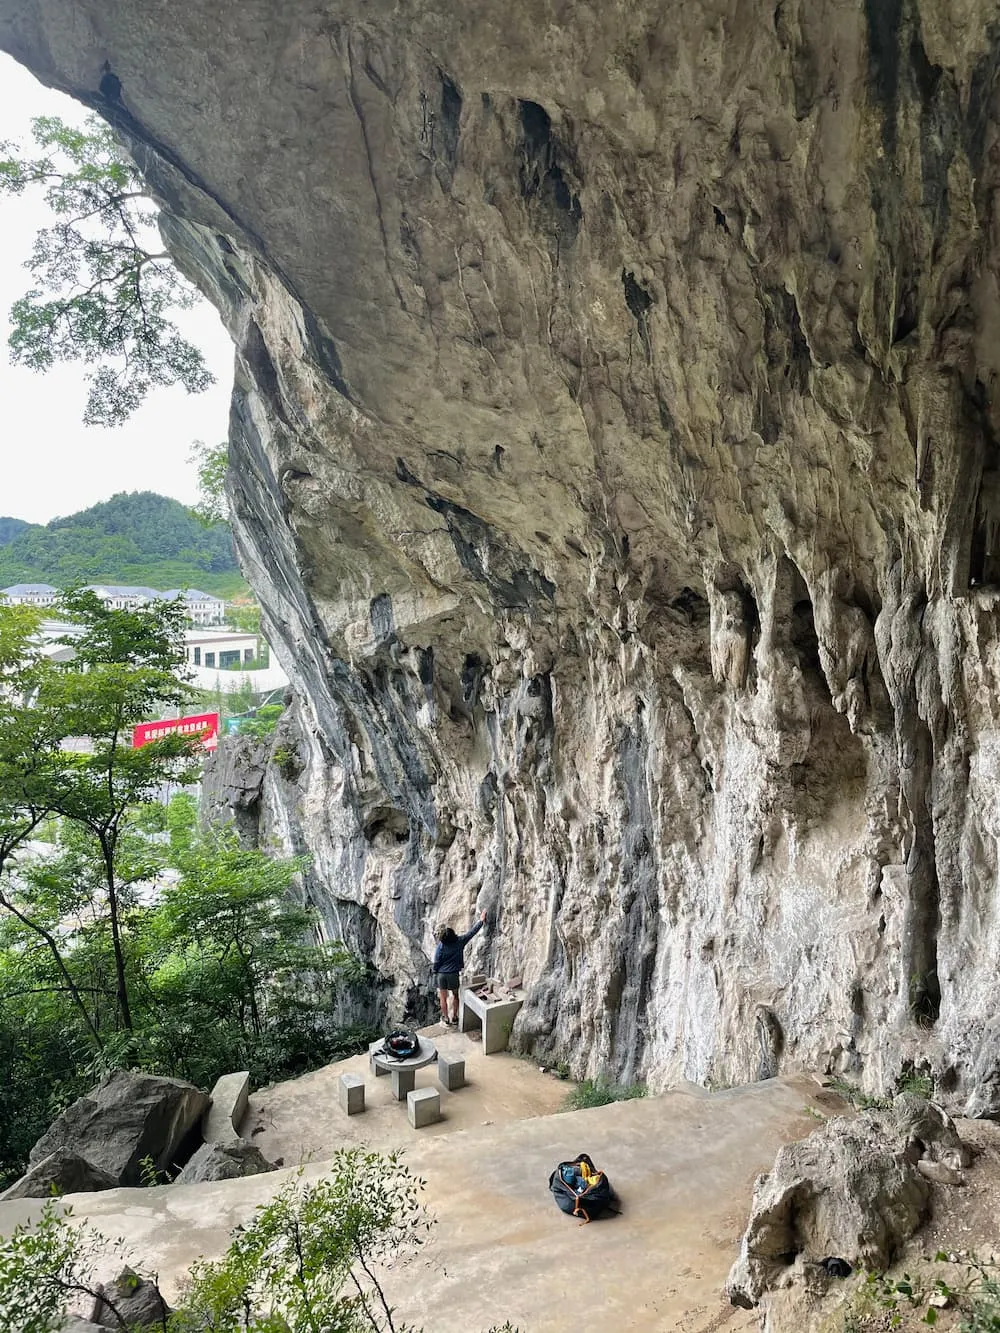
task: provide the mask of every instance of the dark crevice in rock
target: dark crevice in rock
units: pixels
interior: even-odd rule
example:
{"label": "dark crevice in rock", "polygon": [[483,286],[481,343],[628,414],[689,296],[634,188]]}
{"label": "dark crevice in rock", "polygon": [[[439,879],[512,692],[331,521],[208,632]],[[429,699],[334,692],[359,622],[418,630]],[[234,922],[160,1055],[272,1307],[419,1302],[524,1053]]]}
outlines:
{"label": "dark crevice in rock", "polygon": [[[509,555],[498,545],[489,525],[470,511],[429,491],[425,497],[428,506],[443,517],[457,555],[463,566],[475,580],[488,586],[499,604],[511,609],[526,610],[540,598],[551,602],[556,586],[538,571],[530,567],[512,567]],[[494,572],[498,563],[509,568],[509,576],[505,578]],[[500,557],[499,562],[484,560],[486,550]]]}
{"label": "dark crevice in rock", "polygon": [[363,827],[364,836],[369,843],[377,847],[389,847],[406,843],[410,835],[409,821],[404,811],[386,806],[379,806],[368,814]]}
{"label": "dark crevice in rock", "polygon": [[537,205],[543,222],[543,229],[556,235],[559,240],[570,245],[576,240],[583,215],[577,190],[572,187],[571,181],[579,179],[579,175],[569,162],[566,150],[558,142],[552,132],[551,118],[546,110],[535,102],[520,100],[518,106],[521,135],[517,150],[521,194],[526,203]]}
{"label": "dark crevice in rock", "polygon": [[450,169],[454,170],[457,163],[460,124],[463,102],[462,96],[457,86],[443,71],[439,71],[441,86],[440,110],[438,120],[439,143],[441,156]]}
{"label": "dark crevice in rock", "polygon": [[904,9],[904,0],[865,0],[871,80],[873,91],[883,108],[882,134],[886,153],[894,153],[896,141],[897,100],[899,88],[901,55],[900,50],[901,29]]}
{"label": "dark crevice in rock", "polygon": [[395,623],[391,596],[387,593],[381,593],[370,601],[369,616],[373,634],[376,640],[380,643],[395,637]]}
{"label": "dark crevice in rock", "polygon": [[277,371],[270,355],[258,324],[252,320],[248,324],[247,331],[241,348],[241,352],[258,389],[270,403],[282,424],[289,428],[292,424],[285,410],[284,397],[280,388]]}

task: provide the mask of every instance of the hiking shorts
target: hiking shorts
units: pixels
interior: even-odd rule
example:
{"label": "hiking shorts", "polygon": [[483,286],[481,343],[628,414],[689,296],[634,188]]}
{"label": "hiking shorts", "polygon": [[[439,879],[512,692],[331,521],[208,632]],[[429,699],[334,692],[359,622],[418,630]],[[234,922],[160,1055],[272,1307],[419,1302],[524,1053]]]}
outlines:
{"label": "hiking shorts", "polygon": [[435,973],[434,977],[435,989],[453,992],[458,992],[460,984],[460,974],[454,973]]}

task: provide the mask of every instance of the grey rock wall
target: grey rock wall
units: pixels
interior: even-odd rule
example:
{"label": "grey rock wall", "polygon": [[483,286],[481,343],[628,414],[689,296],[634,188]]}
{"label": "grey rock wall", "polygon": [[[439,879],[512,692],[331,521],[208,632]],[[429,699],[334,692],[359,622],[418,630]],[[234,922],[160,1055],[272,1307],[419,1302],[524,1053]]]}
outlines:
{"label": "grey rock wall", "polygon": [[[229,477],[240,555],[296,692],[301,775],[261,782],[265,828],[314,858],[307,887],[332,930],[361,942],[384,978],[388,1008],[418,1004],[435,922],[489,909],[493,926],[472,959],[529,985],[519,1041],[584,1073],[727,1083],[816,1062],[878,1088],[910,1063],[931,1068],[944,1090],[966,1093],[981,1028],[996,1005],[1000,524],[997,76],[1000,8],[988,0],[710,0],[469,5],[453,0],[248,0],[237,9],[200,0],[0,0],[0,46],[109,117],[127,138],[164,205],[163,233],[178,261],[218,305],[237,345]],[[105,60],[122,82],[122,105],[106,106],[96,91]]]}

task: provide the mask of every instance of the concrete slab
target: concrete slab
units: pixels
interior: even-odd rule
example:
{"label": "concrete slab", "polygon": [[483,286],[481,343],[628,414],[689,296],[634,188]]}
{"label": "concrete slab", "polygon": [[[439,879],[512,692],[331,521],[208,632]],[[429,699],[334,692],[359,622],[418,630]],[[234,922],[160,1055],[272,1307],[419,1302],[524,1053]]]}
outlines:
{"label": "concrete slab", "polygon": [[[338,1147],[360,1142],[378,1149],[394,1149],[412,1144],[414,1136],[407,1122],[405,1103],[393,1099],[390,1078],[374,1080],[369,1073],[367,1053],[253,1094],[241,1130],[271,1162],[281,1157],[289,1166],[328,1158]],[[477,1032],[467,1037],[439,1023],[421,1031],[432,1040],[440,1053],[465,1060],[467,1085],[457,1094],[441,1092],[441,1120],[421,1131],[421,1138],[559,1112],[572,1085],[540,1073],[536,1065],[505,1052],[485,1058]],[[364,1117],[345,1118],[338,1109],[337,1082],[344,1072],[366,1077],[366,1111]],[[415,1088],[438,1087],[436,1062],[416,1072]]]}
{"label": "concrete slab", "polygon": [[211,1092],[211,1103],[203,1118],[202,1132],[205,1143],[229,1143],[239,1140],[239,1127],[246,1113],[249,1099],[250,1075],[247,1070],[224,1075],[218,1079]]}
{"label": "concrete slab", "polygon": [[[581,1327],[579,1303],[585,1303],[587,1325],[602,1330],[680,1330],[686,1333],[739,1333],[759,1327],[756,1315],[726,1305],[721,1290],[747,1215],[754,1176],[771,1165],[779,1145],[810,1133],[816,1124],[805,1108],[833,1109],[810,1077],[779,1079],[698,1099],[682,1092],[577,1112],[441,1134],[441,1124],[412,1134],[397,1103],[391,1108],[412,1137],[406,1164],[427,1181],[426,1201],[438,1222],[416,1258],[384,1274],[389,1298],[404,1318],[437,1333],[473,1333],[509,1319],[527,1333],[568,1333]],[[106,1235],[127,1237],[137,1257],[160,1273],[167,1299],[176,1298],[178,1282],[194,1258],[222,1253],[231,1230],[274,1192],[289,1175],[284,1171],[239,1180],[73,1196],[67,1200],[77,1218],[88,1217]],[[556,1164],[586,1150],[608,1174],[622,1199],[623,1214],[582,1226],[556,1209],[547,1190],[548,1175]],[[0,1206],[0,1232],[37,1213],[41,1201],[22,1200]],[[457,1107],[471,1088],[452,1099],[442,1092],[442,1106]],[[306,1179],[322,1174],[320,1164],[305,1167]],[[337,1119],[346,1128],[369,1118]]]}

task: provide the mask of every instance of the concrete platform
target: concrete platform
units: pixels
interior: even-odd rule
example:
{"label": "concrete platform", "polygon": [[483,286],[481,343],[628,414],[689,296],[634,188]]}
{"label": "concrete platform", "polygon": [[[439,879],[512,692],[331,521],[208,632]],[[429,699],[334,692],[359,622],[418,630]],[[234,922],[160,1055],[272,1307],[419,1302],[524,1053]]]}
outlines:
{"label": "concrete platform", "polygon": [[[424,1199],[439,1222],[413,1261],[384,1275],[388,1296],[402,1319],[437,1333],[473,1333],[509,1319],[527,1333],[568,1333],[582,1324],[576,1300],[585,1302],[589,1327],[602,1330],[681,1330],[685,1333],[739,1333],[759,1327],[756,1314],[730,1308],[720,1293],[747,1215],[754,1176],[771,1165],[780,1144],[805,1136],[817,1126],[806,1106],[828,1113],[841,1105],[804,1076],[698,1097],[680,1092],[583,1111],[523,1120],[441,1134],[442,1124],[412,1134],[398,1102],[390,1108],[412,1139],[405,1161],[429,1184]],[[105,1235],[126,1237],[144,1267],[158,1270],[167,1299],[176,1298],[178,1283],[194,1257],[222,1253],[230,1231],[284,1182],[287,1170],[239,1180],[73,1196],[67,1200],[77,1218],[89,1218]],[[623,1214],[582,1226],[556,1209],[547,1190],[547,1178],[556,1163],[586,1150],[608,1174],[622,1198]],[[37,1213],[41,1201],[19,1200],[0,1206],[0,1232]],[[338,1120],[345,1129],[368,1120],[367,1116]],[[322,1173],[318,1162],[304,1169],[307,1180]]]}
{"label": "concrete platform", "polygon": [[[366,1053],[253,1094],[240,1130],[271,1162],[280,1156],[288,1166],[328,1158],[336,1148],[361,1143],[380,1149],[402,1148],[414,1142],[416,1135],[407,1122],[405,1094],[401,1102],[393,1097],[390,1078],[374,1078]],[[572,1085],[540,1072],[535,1064],[505,1053],[485,1058],[478,1032],[466,1036],[439,1023],[421,1031],[441,1053],[465,1059],[467,1085],[455,1093],[441,1091],[441,1120],[419,1131],[421,1138],[559,1112]],[[340,1074],[353,1073],[365,1078],[366,1114],[348,1119],[339,1111],[337,1086]],[[439,1088],[436,1061],[415,1072],[415,1088]]]}

